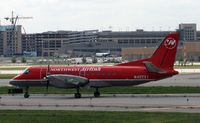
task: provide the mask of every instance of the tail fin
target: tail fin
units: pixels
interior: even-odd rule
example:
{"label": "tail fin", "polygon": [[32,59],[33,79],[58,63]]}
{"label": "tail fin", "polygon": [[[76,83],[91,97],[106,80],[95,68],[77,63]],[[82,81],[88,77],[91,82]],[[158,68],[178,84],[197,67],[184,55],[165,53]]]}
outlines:
{"label": "tail fin", "polygon": [[165,37],[164,41],[161,43],[159,47],[154,53],[150,59],[151,62],[155,65],[160,68],[173,68],[174,63],[175,61],[177,49],[179,41],[179,33],[173,33],[169,34],[169,35]]}
{"label": "tail fin", "polygon": [[175,32],[177,33],[174,33],[168,34],[158,48],[150,58],[144,59],[139,60],[126,63],[118,64],[115,66],[129,66],[144,65],[144,62],[150,62],[157,67],[162,68],[173,69],[173,67],[176,55],[178,45],[179,41],[179,33]]}

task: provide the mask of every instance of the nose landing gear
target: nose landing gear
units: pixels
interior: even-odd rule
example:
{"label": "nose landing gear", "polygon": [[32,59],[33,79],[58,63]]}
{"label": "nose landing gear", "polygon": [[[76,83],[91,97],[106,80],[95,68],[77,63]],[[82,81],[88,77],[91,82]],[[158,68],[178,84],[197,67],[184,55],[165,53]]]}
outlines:
{"label": "nose landing gear", "polygon": [[28,92],[29,88],[30,87],[26,87],[25,89],[24,98],[29,98],[29,96],[30,96]]}

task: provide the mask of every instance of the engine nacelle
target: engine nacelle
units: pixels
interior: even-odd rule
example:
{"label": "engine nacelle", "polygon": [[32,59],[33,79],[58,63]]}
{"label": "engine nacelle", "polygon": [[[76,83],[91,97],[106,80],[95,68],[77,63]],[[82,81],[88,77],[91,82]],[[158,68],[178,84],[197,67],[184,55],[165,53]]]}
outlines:
{"label": "engine nacelle", "polygon": [[61,88],[71,88],[79,86],[86,86],[84,85],[88,84],[89,80],[86,78],[78,76],[71,75],[59,74],[55,74],[53,75],[49,75],[47,76],[47,80],[48,80],[50,85]]}

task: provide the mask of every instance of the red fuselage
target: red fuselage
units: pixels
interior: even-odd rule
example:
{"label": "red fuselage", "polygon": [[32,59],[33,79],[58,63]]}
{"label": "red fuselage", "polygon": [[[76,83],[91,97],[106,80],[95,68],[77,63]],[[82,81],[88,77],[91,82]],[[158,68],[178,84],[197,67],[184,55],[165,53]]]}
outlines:
{"label": "red fuselage", "polygon": [[164,70],[168,72],[164,73],[154,73],[148,72],[148,71],[145,66],[51,66],[48,72],[48,67],[32,67],[28,68],[25,72],[13,78],[11,82],[11,84],[18,86],[37,86],[46,85],[45,80],[47,75],[70,75],[83,77],[88,79],[91,84],[92,82],[92,86],[96,85],[100,87],[111,86],[121,86],[132,85],[136,85],[151,81],[160,80],[160,79],[170,77],[179,73],[173,70]]}

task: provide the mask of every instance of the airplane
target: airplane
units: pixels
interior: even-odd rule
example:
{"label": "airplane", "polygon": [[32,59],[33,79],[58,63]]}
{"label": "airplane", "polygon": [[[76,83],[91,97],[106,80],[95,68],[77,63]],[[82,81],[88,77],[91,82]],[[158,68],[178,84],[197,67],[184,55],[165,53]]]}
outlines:
{"label": "airplane", "polygon": [[94,55],[97,57],[105,57],[110,55],[110,51],[107,52],[97,53]]}
{"label": "airplane", "polygon": [[25,89],[24,98],[29,98],[29,87],[36,86],[46,86],[47,90],[49,86],[52,86],[60,88],[76,88],[76,92],[74,95],[75,98],[81,98],[80,87],[88,87],[95,88],[94,97],[99,97],[100,95],[99,88],[115,86],[132,86],[141,84],[149,82],[163,79],[174,76],[179,73],[173,69],[175,59],[178,45],[179,41],[179,32],[174,32],[167,35],[164,39],[151,57],[139,60],[127,62],[128,63],[122,63],[111,66],[55,66],[31,67],[27,68],[24,72],[11,79],[9,83],[14,86],[20,88]]}

